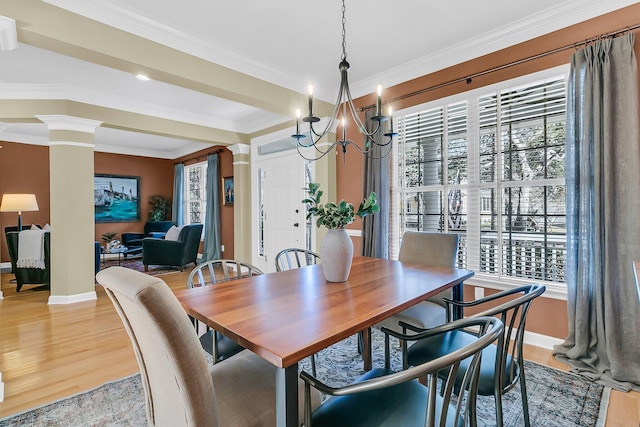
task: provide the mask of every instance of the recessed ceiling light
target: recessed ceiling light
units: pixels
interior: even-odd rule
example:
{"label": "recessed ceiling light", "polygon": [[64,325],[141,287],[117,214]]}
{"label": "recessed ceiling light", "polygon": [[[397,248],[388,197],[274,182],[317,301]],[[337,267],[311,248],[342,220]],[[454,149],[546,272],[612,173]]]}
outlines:
{"label": "recessed ceiling light", "polygon": [[147,75],[139,73],[139,74],[136,75],[136,78],[142,81],[149,81],[150,79]]}

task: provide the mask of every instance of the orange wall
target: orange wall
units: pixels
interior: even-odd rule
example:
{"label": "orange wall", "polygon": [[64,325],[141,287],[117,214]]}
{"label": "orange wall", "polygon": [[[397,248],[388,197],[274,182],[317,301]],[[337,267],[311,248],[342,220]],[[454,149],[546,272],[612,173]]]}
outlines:
{"label": "orange wall", "polygon": [[[43,226],[49,222],[50,201],[49,196],[49,148],[45,146],[30,145],[7,142],[1,142],[0,157],[0,195],[7,193],[24,193],[35,194],[38,203],[39,211],[22,213],[23,225],[36,224]],[[1,254],[2,262],[9,262],[9,258],[4,233],[4,227],[17,225],[18,221],[17,212],[1,212],[0,216],[1,238]]]}
{"label": "orange wall", "polygon": [[[39,207],[39,212],[23,212],[23,225],[35,223],[42,225],[49,223],[50,202],[49,197],[49,147],[43,146],[6,142],[2,142],[0,152],[0,195],[6,193],[35,193]],[[94,173],[122,175],[140,176],[141,208],[141,221],[117,223],[95,223],[95,239],[100,242],[102,234],[113,231],[117,233],[119,239],[122,232],[133,231],[142,231],[144,224],[148,218],[148,213],[151,206],[148,202],[151,195],[160,194],[172,200],[174,160],[96,152],[94,156]],[[222,242],[225,247],[224,257],[233,258],[233,207],[221,206]],[[232,154],[226,149],[221,152],[221,176],[229,176],[233,175]],[[17,214],[12,212],[0,213],[0,225],[4,237],[4,226],[17,225]],[[1,262],[9,262],[6,240],[1,237]]]}
{"label": "orange wall", "polygon": [[143,232],[144,223],[148,220],[148,214],[151,207],[148,200],[152,194],[160,194],[172,200],[173,194],[173,165],[172,160],[96,152],[94,156],[94,172],[101,174],[140,176],[140,200],[141,220],[136,222],[108,223],[95,223],[95,240],[102,242],[101,237],[105,232],[117,232],[116,239],[121,240],[121,232]]}
{"label": "orange wall", "polygon": [[[628,7],[493,53],[415,79],[386,89],[383,96],[385,100],[395,99],[420,90],[444,83],[565,46],[571,46],[582,41],[640,23],[640,2]],[[573,47],[551,55],[530,61],[479,77],[473,79],[470,84],[463,82],[391,102],[390,106],[396,111],[452,95],[568,63],[575,49]],[[532,304],[527,329],[537,333],[564,339],[568,332],[566,306],[565,301],[543,298]],[[342,156],[338,155],[337,168],[337,200],[344,199],[354,202],[363,198],[363,157],[352,150],[346,155],[346,162],[342,162]],[[355,100],[356,107],[370,106],[376,102],[373,94]],[[635,46],[636,56],[640,59],[640,31],[635,31],[636,41]],[[360,142],[361,138],[352,127],[347,135],[348,139]],[[354,237],[355,254],[361,254],[361,238]],[[465,294],[467,299],[473,299],[473,292],[470,288]],[[357,220],[350,228],[361,229],[361,223]]]}

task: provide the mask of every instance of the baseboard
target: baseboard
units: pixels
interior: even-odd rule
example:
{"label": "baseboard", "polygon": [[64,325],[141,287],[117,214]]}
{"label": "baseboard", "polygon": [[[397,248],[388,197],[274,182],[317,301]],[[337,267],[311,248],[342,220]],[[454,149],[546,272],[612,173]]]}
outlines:
{"label": "baseboard", "polygon": [[51,295],[48,301],[48,305],[69,304],[87,301],[93,300],[97,300],[97,295],[95,291],[85,293],[72,295]]}
{"label": "baseboard", "polygon": [[553,350],[553,346],[562,344],[565,340],[554,337],[548,336],[532,332],[525,331],[524,336],[524,343],[532,345],[546,349]]}
{"label": "baseboard", "polygon": [[1,263],[0,264],[0,272],[4,273],[8,273],[11,272],[12,269],[11,264],[10,262],[3,262]]}

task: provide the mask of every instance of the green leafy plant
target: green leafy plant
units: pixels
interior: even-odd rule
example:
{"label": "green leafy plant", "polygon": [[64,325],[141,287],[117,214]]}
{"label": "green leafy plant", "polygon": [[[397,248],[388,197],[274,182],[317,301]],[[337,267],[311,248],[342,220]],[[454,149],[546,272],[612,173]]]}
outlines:
{"label": "green leafy plant", "polygon": [[118,234],[115,232],[106,232],[108,233],[104,233],[101,237],[104,242],[107,243],[111,242],[115,237]]}
{"label": "green leafy plant", "polygon": [[329,229],[336,229],[343,228],[354,221],[356,216],[361,218],[379,212],[381,208],[377,204],[377,197],[374,191],[359,205],[357,212],[354,208],[354,205],[342,200],[336,204],[332,202],[324,204],[320,203],[323,191],[319,189],[320,185],[316,183],[310,183],[307,190],[309,197],[301,201],[308,206],[307,220],[313,216],[317,217],[316,223],[317,227],[324,226]]}
{"label": "green leafy plant", "polygon": [[149,212],[149,221],[161,221],[166,220],[168,214],[171,208],[169,199],[159,194],[151,195],[149,203],[153,206],[152,207]]}

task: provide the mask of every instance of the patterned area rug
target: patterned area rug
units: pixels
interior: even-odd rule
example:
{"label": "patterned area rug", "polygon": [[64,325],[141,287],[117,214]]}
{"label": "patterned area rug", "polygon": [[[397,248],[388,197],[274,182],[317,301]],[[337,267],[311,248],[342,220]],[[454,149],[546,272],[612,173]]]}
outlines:
{"label": "patterned area rug", "polygon": [[[0,421],[0,426],[146,426],[144,394],[139,375],[131,377],[105,384],[93,390]],[[606,411],[610,390],[576,375],[546,367],[532,362],[526,362],[526,370],[531,422],[532,426],[579,427],[603,426],[606,419]],[[333,385],[346,384],[362,373],[362,361],[357,352],[356,337],[351,337],[321,352],[316,357],[318,376],[324,381]],[[523,426],[519,385],[503,397],[505,426]],[[492,397],[478,397],[478,425],[484,427],[495,426],[494,402]],[[373,330],[374,366],[383,366],[383,338],[379,331]],[[394,349],[392,363],[396,370],[400,365],[400,352],[396,345]],[[300,368],[310,372],[310,363],[307,358],[300,363]]]}

